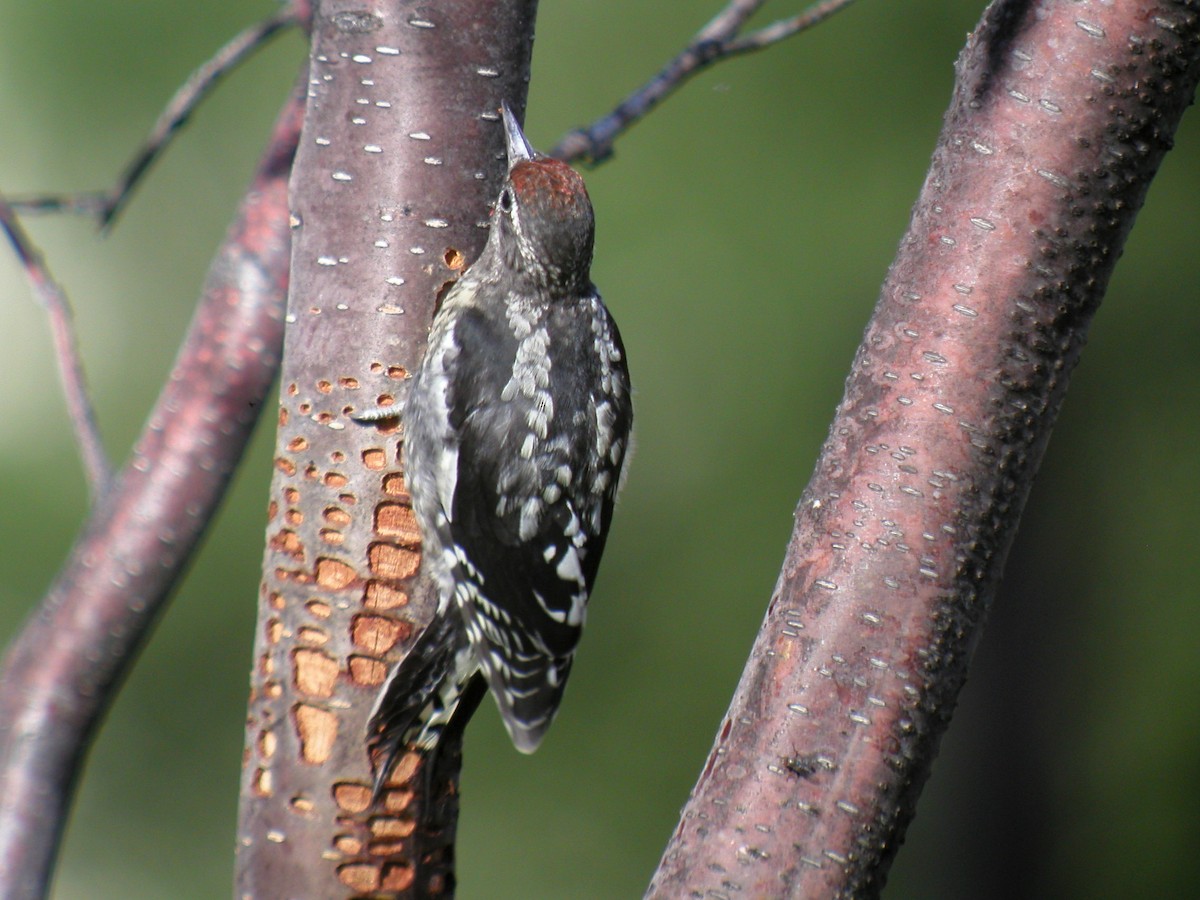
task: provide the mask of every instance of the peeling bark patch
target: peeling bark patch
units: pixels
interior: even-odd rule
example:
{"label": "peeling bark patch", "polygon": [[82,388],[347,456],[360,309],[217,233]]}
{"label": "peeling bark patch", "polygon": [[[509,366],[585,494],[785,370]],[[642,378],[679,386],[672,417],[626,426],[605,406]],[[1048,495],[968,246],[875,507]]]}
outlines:
{"label": "peeling bark patch", "polygon": [[302,562],[305,554],[301,540],[294,531],[283,529],[271,536],[269,543],[271,549],[291,557],[298,562]]}
{"label": "peeling bark patch", "polygon": [[404,481],[403,476],[398,473],[390,473],[383,478],[382,483],[382,488],[384,493],[391,496],[408,498],[408,494]]}
{"label": "peeling bark patch", "polygon": [[404,839],[411,835],[415,828],[415,820],[390,816],[376,816],[371,819],[370,826],[371,835],[368,852],[373,856],[396,856],[404,851]]}
{"label": "peeling bark patch", "polygon": [[265,729],[259,733],[256,743],[257,750],[261,759],[265,761],[270,761],[276,752],[278,741],[274,731],[269,729]]}
{"label": "peeling bark patch", "polygon": [[375,512],[375,530],[378,535],[396,538],[399,544],[416,549],[420,547],[420,534],[418,525],[412,507],[406,504],[388,502],[379,504]]}
{"label": "peeling bark patch", "polygon": [[276,567],[274,571],[274,578],[279,581],[290,581],[295,583],[304,584],[312,581],[312,577],[306,571],[286,569],[282,567]]}
{"label": "peeling bark patch", "polygon": [[299,628],[297,632],[297,637],[300,642],[310,644],[316,646],[322,646],[329,642],[330,636],[326,630],[318,627],[305,625]]}
{"label": "peeling bark patch", "polygon": [[305,606],[309,613],[316,618],[323,619],[328,619],[332,614],[332,609],[329,604],[320,600],[314,599],[308,601]]}
{"label": "peeling bark patch", "polygon": [[324,482],[327,487],[338,489],[344,487],[348,484],[349,480],[344,474],[333,472],[329,472],[324,477]]}
{"label": "peeling bark patch", "polygon": [[381,874],[377,866],[365,863],[350,863],[338,867],[337,872],[338,879],[345,885],[356,891],[364,892],[375,891],[380,888]]}
{"label": "peeling bark patch", "polygon": [[350,677],[355,684],[365,687],[376,687],[382,684],[386,678],[388,670],[387,665],[379,660],[369,657],[352,655],[349,660],[348,665]]}
{"label": "peeling bark patch", "polygon": [[369,566],[372,574],[383,579],[400,580],[412,577],[417,573],[420,563],[420,553],[389,543],[374,543],[368,549]]}
{"label": "peeling bark patch", "polygon": [[284,490],[284,498],[287,504],[291,506],[294,506],[298,504],[300,500],[300,492],[294,488],[288,488]]}
{"label": "peeling bark patch", "polygon": [[289,803],[289,808],[294,812],[301,815],[308,815],[312,813],[314,809],[314,804],[312,800],[301,795],[292,797]]}
{"label": "peeling bark patch", "polygon": [[334,839],[334,847],[340,853],[346,856],[356,856],[363,852],[363,843],[361,839],[354,835],[348,834],[339,834]]}
{"label": "peeling bark patch", "polygon": [[340,528],[344,528],[351,524],[352,518],[348,513],[339,507],[335,506],[325,507],[323,513],[323,517],[330,525]]}
{"label": "peeling bark patch", "polygon": [[292,653],[294,684],[299,692],[317,697],[327,698],[332,696],[339,671],[337,660],[325,652],[313,649],[299,649]]}
{"label": "peeling bark patch", "polygon": [[416,823],[412,820],[408,820],[393,816],[375,816],[370,823],[370,831],[372,838],[385,839],[392,839],[410,835],[414,830]]}
{"label": "peeling bark patch", "polygon": [[384,790],[379,807],[389,814],[401,813],[411,805],[414,795],[414,790],[396,787]]}
{"label": "peeling bark patch", "polygon": [[372,838],[369,843],[368,848],[368,855],[378,857],[392,857],[401,854],[404,850],[404,836],[399,836],[389,839],[380,839]]}
{"label": "peeling bark patch", "polygon": [[408,378],[408,372],[403,366],[397,365],[387,366],[386,372],[387,377],[393,380],[402,380]]}
{"label": "peeling bark patch", "polygon": [[267,642],[272,645],[278,644],[283,634],[283,625],[279,619],[273,618],[267,621],[266,625],[265,634]]}
{"label": "peeling bark patch", "polygon": [[291,452],[301,452],[309,448],[309,443],[307,439],[303,437],[296,437],[287,443],[287,449]]}
{"label": "peeling bark patch", "polygon": [[[391,864],[383,867],[382,889],[393,891],[403,891],[411,887],[415,878],[413,866],[398,864]],[[431,890],[431,895],[438,893]]]}
{"label": "peeling bark patch", "polygon": [[273,795],[273,781],[271,773],[268,769],[259,767],[255,771],[252,783],[252,790],[256,796],[265,798]]}
{"label": "peeling bark patch", "polygon": [[368,448],[362,452],[362,459],[365,467],[372,470],[380,470],[385,468],[387,459],[386,452],[380,448]]}
{"label": "peeling bark patch", "polygon": [[381,655],[389,651],[402,639],[406,638],[412,629],[410,625],[390,618],[374,615],[359,615],[354,617],[351,626],[351,637],[354,644],[375,654]]}
{"label": "peeling bark patch", "polygon": [[362,602],[364,607],[375,610],[387,610],[406,605],[408,601],[408,593],[377,581],[370,581],[367,585]]}
{"label": "peeling bark patch", "polygon": [[293,708],[293,721],[300,744],[301,757],[305,763],[320,765],[328,761],[337,737],[338,727],[337,717],[331,712],[310,705],[300,704]]}
{"label": "peeling bark patch", "polygon": [[299,509],[293,508],[289,508],[285,514],[285,520],[289,525],[298,526],[302,524],[304,520],[304,515]]}
{"label": "peeling bark patch", "polygon": [[360,813],[366,811],[370,805],[371,791],[367,786],[361,784],[349,782],[339,782],[334,784],[332,790],[333,798],[340,811],[351,814]]}
{"label": "peeling bark patch", "polygon": [[339,530],[326,528],[319,531],[320,540],[324,543],[331,546],[341,546],[345,540],[344,535]]}
{"label": "peeling bark patch", "polygon": [[285,459],[280,457],[275,459],[275,467],[284,474],[292,478],[296,473],[297,469],[295,465],[291,460]]}
{"label": "peeling bark patch", "polygon": [[407,752],[393,768],[385,784],[385,788],[389,789],[385,795],[384,808],[390,811],[407,806],[411,798],[412,791],[406,788],[412,780],[421,761],[420,754],[413,752]]}
{"label": "peeling bark patch", "polygon": [[356,574],[351,566],[343,562],[329,558],[318,558],[316,565],[316,582],[322,587],[329,590],[343,590],[355,582]]}

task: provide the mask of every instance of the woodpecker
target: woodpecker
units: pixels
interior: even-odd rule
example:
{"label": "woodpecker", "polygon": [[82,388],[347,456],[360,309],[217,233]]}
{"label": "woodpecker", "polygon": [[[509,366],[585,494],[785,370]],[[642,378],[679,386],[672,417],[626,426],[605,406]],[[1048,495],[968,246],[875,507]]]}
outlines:
{"label": "woodpecker", "polygon": [[405,476],[422,537],[424,569],[437,586],[439,601],[435,618],[385,681],[370,717],[367,739],[378,796],[397,757],[408,748],[430,755],[467,692],[489,688],[516,749],[529,754],[537,748],[557,711],[578,645],[630,445],[632,406],[625,352],[618,329],[590,279],[594,237],[593,209],[582,178],[567,165],[533,150],[506,102],[501,109],[508,156],[508,174],[494,205],[487,242],[481,254],[449,291],[433,320],[426,353],[413,378],[402,412]]}

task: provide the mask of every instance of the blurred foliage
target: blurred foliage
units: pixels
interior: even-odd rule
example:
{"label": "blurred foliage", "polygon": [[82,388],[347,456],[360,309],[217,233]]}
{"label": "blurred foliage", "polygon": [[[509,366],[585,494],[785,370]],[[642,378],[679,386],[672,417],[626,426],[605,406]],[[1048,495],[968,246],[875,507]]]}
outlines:
{"label": "blurred foliage", "polygon": [[[611,898],[640,896],[709,747],[776,579],[796,499],[809,474],[853,353],[923,177],[952,85],[952,63],[983,4],[949,0],[863,1],[807,36],[703,74],[620,141],[617,158],[587,175],[600,222],[595,276],[623,328],[637,385],[638,447],[565,709],[543,750],[530,759],[514,753],[487,706],[469,732],[459,855],[462,898]],[[1200,879],[1194,840],[1200,820],[1197,516],[1200,359],[1198,222],[1200,125],[1191,113],[1135,227],[1064,409],[966,690],[886,894],[886,898],[1184,896]],[[120,696],[90,756],[56,883],[55,898],[228,897],[242,732],[272,435],[263,429],[199,558]],[[304,51],[292,34],[247,65],[199,113],[106,241],[81,220],[31,219],[30,228],[72,296],[109,451],[123,458],[169,367],[208,263]],[[269,4],[0,0],[0,189],[13,194],[108,184],[188,71]],[[0,262],[4,389],[0,405],[0,643],[13,635],[61,564],[87,504],[50,353],[48,330],[10,258]],[[539,146],[603,112],[662,65],[721,1],[576,0],[542,4],[528,128]]]}

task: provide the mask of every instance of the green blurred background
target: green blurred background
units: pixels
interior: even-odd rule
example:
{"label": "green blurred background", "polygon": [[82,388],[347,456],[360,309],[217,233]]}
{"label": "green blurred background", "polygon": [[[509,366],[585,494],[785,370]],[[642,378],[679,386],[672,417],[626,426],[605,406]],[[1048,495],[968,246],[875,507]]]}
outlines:
{"label": "green blurred background", "polygon": [[[587,176],[600,223],[595,277],[623,328],[637,385],[638,447],[564,711],[543,749],[530,759],[513,752],[489,703],[469,732],[459,855],[461,898],[627,898],[641,895],[710,745],[777,576],[796,500],[808,477],[854,350],[920,186],[950,92],[953,62],[984,4],[962,0],[865,0],[812,33],[759,55],[729,62],[698,78],[620,141],[617,158]],[[1072,386],[958,711],[885,898],[1183,896],[1200,881],[1200,688],[1197,532],[1200,336],[1197,313],[1200,117],[1191,112],[1148,198]],[[272,434],[262,428],[206,545],[120,696],[91,754],[55,885],[55,898],[209,898],[229,896],[239,763]],[[106,241],[81,221],[29,220],[31,230],[71,294],[108,449],[123,459],[169,367],[210,259],[303,53],[301,39],[291,34],[239,71],[200,112]],[[177,85],[234,31],[273,8],[268,1],[179,4],[153,0],[0,0],[0,191],[89,189],[109,183]],[[56,571],[85,512],[85,492],[50,354],[47,325],[6,252],[0,259],[3,390],[0,404],[0,644],[14,633]],[[605,111],[663,64],[718,7],[720,0],[567,0],[542,4],[528,126],[539,147]],[[786,16],[799,4],[775,2],[767,10]]]}

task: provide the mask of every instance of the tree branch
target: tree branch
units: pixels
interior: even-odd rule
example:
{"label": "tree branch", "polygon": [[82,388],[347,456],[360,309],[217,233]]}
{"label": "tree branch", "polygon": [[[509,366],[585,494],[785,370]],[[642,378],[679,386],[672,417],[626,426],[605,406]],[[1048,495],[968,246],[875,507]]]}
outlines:
{"label": "tree branch", "polygon": [[52,333],[56,360],[71,421],[93,501],[103,493],[111,474],[110,465],[101,440],[94,409],[87,387],[69,300],[65,292],[52,276],[41,254],[29,239],[10,204],[0,197],[0,224],[9,239],[31,286],[46,312]]}
{"label": "tree branch", "polygon": [[454,0],[401,10],[384,0],[329,0],[318,5],[314,20],[309,106],[292,182],[295,242],[277,440],[239,813],[237,891],[242,898],[451,895],[459,756],[453,740],[443,746],[427,804],[414,799],[415,755],[401,760],[378,805],[372,806],[366,727],[369,710],[386,675],[437,608],[434,589],[418,577],[420,540],[400,466],[400,435],[395,420],[365,425],[350,418],[357,411],[400,402],[424,348],[437,296],[486,239],[487,212],[503,175],[503,137],[498,111],[502,99],[523,110],[528,80],[535,0]]}
{"label": "tree branch", "polygon": [[927,179],[859,351],[813,478],[802,496],[783,570],[730,710],[650,888],[649,896],[872,897],[880,892],[954,705],[1027,496],[1091,320],[1149,185],[1200,78],[1200,4],[1193,2],[1080,3],[1057,0],[1000,0],[991,5],[959,61],[956,91]]}
{"label": "tree branch", "polygon": [[0,675],[0,894],[7,900],[34,900],[45,895],[71,795],[89,739],[212,515],[247,442],[279,363],[289,243],[286,182],[298,135],[303,102],[297,95],[286,106],[245,200],[211,268],[202,299],[178,359],[130,459],[97,506],[56,581],[6,655]]}
{"label": "tree branch", "polygon": [[691,42],[652,79],[620,103],[614,111],[586,127],[573,130],[562,138],[550,155],[569,161],[582,161],[598,164],[612,156],[615,140],[670,94],[708,66],[730,57],[765,48],[818,24],[850,4],[854,0],[823,0],[802,13],[745,35],[739,34],[745,23],[767,0],[733,0],[694,36]]}
{"label": "tree branch", "polygon": [[224,77],[288,26],[307,23],[309,12],[306,0],[294,0],[274,15],[243,30],[190,75],[164,108],[142,146],[125,168],[113,186],[103,191],[40,195],[26,198],[12,198],[12,206],[27,212],[64,212],[96,216],[102,229],[110,228],[140,181],[201,104]]}

